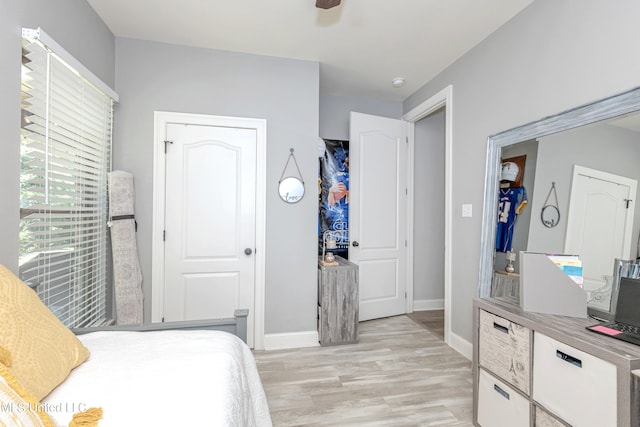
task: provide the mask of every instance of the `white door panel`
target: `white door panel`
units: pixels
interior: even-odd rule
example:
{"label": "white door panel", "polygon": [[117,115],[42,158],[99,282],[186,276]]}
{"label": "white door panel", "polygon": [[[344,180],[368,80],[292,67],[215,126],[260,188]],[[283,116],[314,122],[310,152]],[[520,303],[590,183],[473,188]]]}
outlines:
{"label": "white door panel", "polygon": [[237,271],[232,273],[214,273],[192,274],[183,274],[180,291],[183,295],[184,303],[184,312],[188,314],[191,319],[202,319],[211,318],[211,313],[232,313],[230,314],[225,314],[221,317],[232,317],[234,311],[240,304],[239,296],[240,280],[240,276]]}
{"label": "white door panel", "polygon": [[360,301],[360,320],[365,320],[406,313],[406,214],[407,192],[406,184],[407,140],[407,125],[404,121],[351,112],[350,129],[350,199],[349,222],[351,246],[349,250],[349,260],[359,265]]}
{"label": "white door panel", "polygon": [[[236,308],[249,308],[249,329],[253,323],[255,261],[253,254],[255,243],[256,140],[256,130],[218,126],[173,124],[169,123],[166,130],[166,139],[171,141],[166,158],[165,231],[165,262],[164,321],[232,317]],[[252,254],[245,254],[245,248],[251,249]]]}
{"label": "white door panel", "polygon": [[[184,220],[181,224],[185,243],[182,247],[188,252],[183,254],[184,259],[229,258],[237,260],[239,241],[237,232],[240,218],[237,182],[231,178],[239,168],[239,149],[215,142],[207,141],[184,146],[183,161],[184,187],[179,205],[168,206],[168,210],[181,209]],[[212,227],[212,219],[219,225],[226,225],[226,227]],[[219,188],[211,183],[226,183]],[[216,206],[224,206],[224,209],[216,209]]]}
{"label": "white door panel", "polygon": [[604,286],[603,276],[612,274],[614,258],[630,259],[630,237],[634,211],[632,202],[627,206],[626,200],[635,198],[636,184],[634,180],[578,166],[575,166],[570,199],[565,247],[565,252],[571,254],[579,254],[583,265],[584,289],[590,291]]}
{"label": "white door panel", "polygon": [[361,302],[373,302],[378,300],[393,299],[398,298],[398,267],[396,259],[384,260],[379,259],[372,261],[360,261],[359,266],[360,270],[359,283],[366,283],[367,287],[362,287],[360,294],[360,298]]}

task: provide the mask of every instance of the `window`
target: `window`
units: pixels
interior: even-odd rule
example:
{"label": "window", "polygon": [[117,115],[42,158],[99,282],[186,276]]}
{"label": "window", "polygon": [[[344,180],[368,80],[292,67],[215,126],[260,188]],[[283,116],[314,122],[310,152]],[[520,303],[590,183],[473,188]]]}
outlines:
{"label": "window", "polygon": [[107,313],[108,259],[107,228],[108,213],[107,176],[110,169],[113,104],[117,100],[93,83],[97,79],[74,60],[41,30],[23,30],[22,81],[22,109],[20,203],[20,277],[35,290],[46,305],[69,327],[81,327],[103,324],[110,317]]}

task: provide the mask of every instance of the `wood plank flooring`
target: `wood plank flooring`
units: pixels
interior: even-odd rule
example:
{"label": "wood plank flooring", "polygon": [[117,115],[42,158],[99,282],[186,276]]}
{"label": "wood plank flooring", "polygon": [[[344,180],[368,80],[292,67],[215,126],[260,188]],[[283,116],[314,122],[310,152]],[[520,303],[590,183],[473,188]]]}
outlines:
{"label": "wood plank flooring", "polygon": [[440,337],[407,316],[398,316],[360,323],[360,340],[358,344],[273,351],[256,351],[254,354],[269,404],[274,426],[472,426],[472,385],[471,362],[445,344]]}
{"label": "wood plank flooring", "polygon": [[416,311],[406,315],[408,317],[416,322],[437,336],[442,340],[444,340],[444,310],[429,310],[427,311]]}

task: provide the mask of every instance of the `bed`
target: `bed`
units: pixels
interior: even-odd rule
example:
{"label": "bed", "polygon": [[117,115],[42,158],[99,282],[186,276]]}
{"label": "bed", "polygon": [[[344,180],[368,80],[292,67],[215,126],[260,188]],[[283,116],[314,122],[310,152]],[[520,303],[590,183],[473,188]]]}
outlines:
{"label": "bed", "polygon": [[107,427],[146,426],[271,426],[269,409],[252,353],[243,340],[246,336],[246,310],[237,311],[235,318],[211,321],[183,322],[126,327],[90,328],[72,331],[63,326],[39,300],[36,294],[4,267],[0,265],[0,425],[14,426],[94,426]]}

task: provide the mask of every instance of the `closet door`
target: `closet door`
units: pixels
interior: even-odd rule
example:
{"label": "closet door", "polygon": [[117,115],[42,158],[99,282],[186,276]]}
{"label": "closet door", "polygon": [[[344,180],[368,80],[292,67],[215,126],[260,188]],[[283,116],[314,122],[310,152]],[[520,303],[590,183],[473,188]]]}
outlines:
{"label": "closet door", "polygon": [[349,251],[349,260],[359,266],[360,294],[360,321],[406,313],[406,238],[407,192],[407,123],[399,120],[351,112],[350,149],[349,229],[351,244]]}

